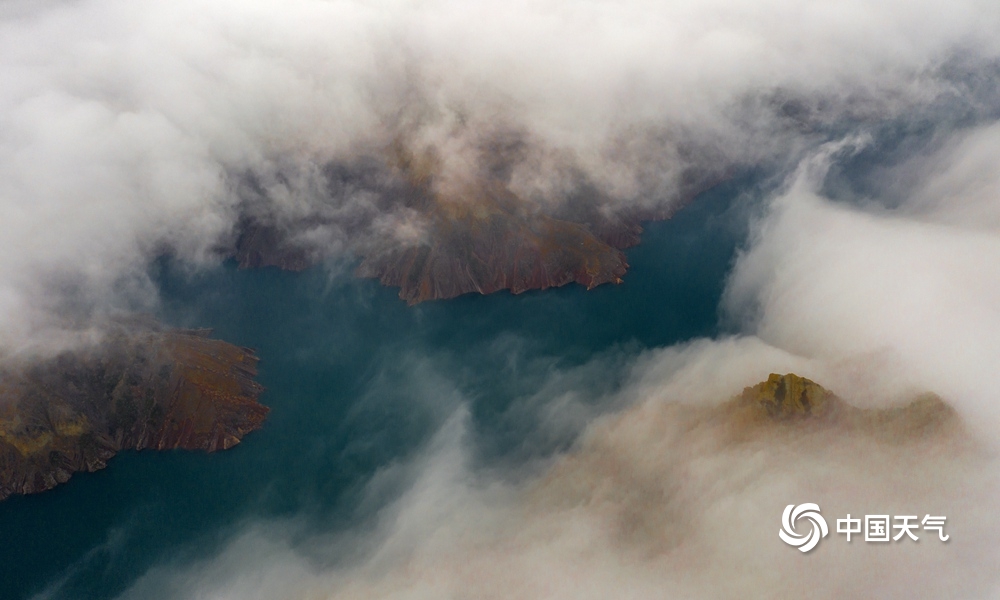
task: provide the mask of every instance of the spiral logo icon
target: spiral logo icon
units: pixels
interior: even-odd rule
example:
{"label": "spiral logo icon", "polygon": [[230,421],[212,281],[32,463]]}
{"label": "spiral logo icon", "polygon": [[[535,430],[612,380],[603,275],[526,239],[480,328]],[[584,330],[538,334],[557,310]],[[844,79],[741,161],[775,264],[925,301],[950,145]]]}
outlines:
{"label": "spiral logo icon", "polygon": [[[787,544],[798,548],[801,552],[806,553],[816,547],[820,540],[828,535],[828,527],[824,518],[820,513],[820,507],[814,503],[806,503],[799,505],[789,505],[784,509],[782,517],[782,528],[779,532],[779,538]],[[795,526],[800,518],[809,520],[812,528],[808,534],[799,534]]]}

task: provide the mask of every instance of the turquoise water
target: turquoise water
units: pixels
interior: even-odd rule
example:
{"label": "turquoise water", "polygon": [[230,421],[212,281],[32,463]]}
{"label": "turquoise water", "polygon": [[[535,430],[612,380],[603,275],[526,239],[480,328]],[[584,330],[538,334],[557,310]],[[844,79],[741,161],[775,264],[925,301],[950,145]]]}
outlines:
{"label": "turquoise water", "polygon": [[595,403],[620,384],[628,359],[643,349],[719,333],[717,310],[725,276],[745,235],[754,179],[747,176],[703,195],[669,221],[649,225],[641,246],[628,252],[631,269],[623,284],[587,291],[578,286],[520,295],[473,296],[409,307],[376,282],[335,275],[324,268],[293,274],[272,269],[240,272],[231,266],[190,277],[166,261],[155,266],[164,297],[161,318],[177,326],[212,327],[219,338],[255,348],[261,357],[260,381],[267,387],[261,401],[273,408],[263,430],[250,434],[236,449],[211,455],[185,452],[123,452],[100,473],[75,475],[68,484],[38,496],[12,498],[0,504],[0,599],[27,598],[42,591],[55,598],[108,598],[119,594],[154,564],[168,559],[181,563],[212,553],[247,520],[295,515],[332,531],[358,524],[401,490],[385,489],[384,497],[360,501],[363,486],[376,469],[416,452],[461,403],[470,407],[478,461],[515,463],[563,449],[573,440],[573,429],[554,434],[538,428],[538,407],[526,401],[556,372],[569,373],[586,400]]}

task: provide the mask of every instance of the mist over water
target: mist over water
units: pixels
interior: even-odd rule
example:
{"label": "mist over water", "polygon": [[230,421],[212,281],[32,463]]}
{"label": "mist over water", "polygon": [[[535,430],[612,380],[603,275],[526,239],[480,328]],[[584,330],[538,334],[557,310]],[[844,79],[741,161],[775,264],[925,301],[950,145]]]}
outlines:
{"label": "mist over water", "polygon": [[567,448],[587,421],[613,407],[605,403],[627,376],[630,361],[644,349],[717,333],[717,308],[726,272],[745,233],[756,178],[746,177],[707,193],[670,221],[650,224],[643,245],[628,253],[632,271],[625,284],[586,291],[577,286],[516,296],[504,293],[408,307],[391,291],[371,281],[342,278],[319,267],[300,274],[271,269],[242,271],[231,266],[192,276],[164,261],[157,276],[165,297],[161,317],[176,326],[213,327],[215,336],[257,349],[261,357],[260,380],[267,388],[262,401],[272,408],[264,427],[232,450],[211,455],[183,452],[123,452],[96,474],[77,474],[68,483],[40,496],[12,498],[0,505],[0,530],[18,543],[4,545],[0,566],[5,598],[28,597],[47,588],[46,598],[114,597],[156,563],[179,565],[211,555],[250,522],[292,518],[305,539],[319,531],[341,532],[369,528],[375,515],[412,484],[414,474],[404,467],[459,408],[467,407],[480,463],[512,472]]}
{"label": "mist over water", "polygon": [[[44,598],[437,597],[491,589],[533,597],[607,594],[621,588],[638,597],[669,587],[682,596],[706,597],[754,588],[774,598],[822,589],[822,596],[862,593],[909,594],[903,583],[916,580],[929,596],[957,588],[966,598],[986,596],[996,583],[984,566],[996,558],[989,537],[1000,528],[988,509],[998,487],[988,374],[991,338],[975,328],[996,313],[978,306],[991,298],[991,276],[965,279],[965,270],[990,257],[990,177],[974,179],[976,194],[961,194],[962,173],[978,173],[982,147],[991,147],[994,130],[987,126],[889,163],[899,190],[929,175],[934,182],[916,203],[878,204],[842,187],[837,200],[824,197],[872,144],[905,145],[906,137],[861,136],[832,141],[788,174],[741,175],[701,196],[669,221],[650,224],[642,245],[628,252],[632,269],[624,284],[586,291],[576,286],[521,295],[469,296],[410,307],[375,282],[346,278],[339,262],[302,273],[225,267],[197,272],[169,259],[156,262],[151,275],[162,295],[158,316],[174,326],[214,328],[216,336],[258,349],[270,413],[266,426],[235,449],[217,454],[126,452],[97,474],[78,474],[67,484],[41,496],[12,498],[0,505],[0,526],[20,542],[4,548],[3,575],[11,596]],[[797,435],[736,445],[701,414],[775,370],[813,377],[858,406],[893,406],[928,390],[943,395],[969,427],[962,444],[919,439],[898,448],[855,435]],[[819,500],[829,514],[878,510],[900,515],[923,511],[948,513],[952,543],[902,547],[895,553],[825,543],[804,572],[773,533],[784,503]],[[966,353],[938,354],[935,344],[964,344]],[[730,570],[748,557],[776,567]],[[934,166],[909,176],[914,161]],[[912,294],[914,281],[935,294]],[[863,572],[845,583],[835,573]],[[593,577],[572,576],[582,563]],[[912,240],[932,244],[929,257]],[[927,311],[950,323],[941,330]],[[942,293],[943,272],[955,285]],[[877,572],[896,574],[878,584]],[[968,255],[967,243],[986,253]]]}
{"label": "mist over water", "polygon": [[[221,454],[124,452],[99,473],[78,475],[49,493],[0,502],[0,595],[4,598],[481,598],[732,597],[996,597],[998,479],[1000,360],[1000,4],[977,0],[816,3],[797,0],[562,2],[432,0],[428,2],[83,0],[3,3],[0,16],[0,360],[46,355],[99,336],[103,317],[145,311],[174,326],[212,328],[216,337],[258,349],[269,416],[263,429]],[[428,244],[424,216],[404,205],[402,191],[416,178],[437,198],[472,203],[486,180],[510,192],[526,215],[567,215],[584,195],[604,215],[678,208],[700,184],[723,181],[665,222],[649,224],[622,285],[474,296],[407,307],[392,290],[351,276],[356,261],[375,243]],[[732,395],[778,371],[813,378],[858,408],[898,407],[924,393],[940,395],[964,425],[954,438],[883,441],[857,432],[794,430],[768,437],[735,440],[713,411]],[[806,561],[774,536],[785,504],[816,501],[828,513],[947,513],[953,541],[877,547],[826,542]],[[260,218],[321,263],[303,273],[237,269],[228,259],[247,217]]]}

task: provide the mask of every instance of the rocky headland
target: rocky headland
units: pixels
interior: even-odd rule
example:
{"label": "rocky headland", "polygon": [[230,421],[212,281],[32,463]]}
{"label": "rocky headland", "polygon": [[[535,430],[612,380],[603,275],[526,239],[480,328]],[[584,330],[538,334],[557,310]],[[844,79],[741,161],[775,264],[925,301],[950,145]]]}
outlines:
{"label": "rocky headland", "polygon": [[[239,223],[230,254],[243,269],[270,266],[299,271],[323,259],[314,242],[334,238],[342,240],[360,261],[356,276],[377,279],[386,286],[399,288],[399,297],[411,305],[429,300],[453,298],[468,293],[490,294],[504,289],[516,294],[577,283],[589,289],[608,283],[620,283],[629,267],[623,250],[640,243],[643,222],[666,219],[683,200],[664,207],[610,209],[611,201],[586,186],[555,202],[529,200],[515,193],[499,167],[457,187],[439,185],[438,167],[433,157],[417,156],[396,148],[387,161],[347,168],[328,168],[325,178],[330,198],[365,196],[368,213],[320,203],[299,219],[273,212],[256,182],[245,185],[244,216]],[[681,194],[687,200],[720,179],[694,178],[684,184]],[[400,223],[405,222],[406,235],[399,235]]]}
{"label": "rocky headland", "polygon": [[127,449],[180,449],[212,452],[233,447],[249,432],[260,428],[269,409],[256,401],[263,388],[255,381],[257,358],[251,350],[210,338],[207,331],[169,330],[147,324],[113,327],[99,344],[22,364],[8,362],[0,368],[0,500],[14,494],[29,494],[44,491],[68,480],[74,472],[100,470],[117,452]]}

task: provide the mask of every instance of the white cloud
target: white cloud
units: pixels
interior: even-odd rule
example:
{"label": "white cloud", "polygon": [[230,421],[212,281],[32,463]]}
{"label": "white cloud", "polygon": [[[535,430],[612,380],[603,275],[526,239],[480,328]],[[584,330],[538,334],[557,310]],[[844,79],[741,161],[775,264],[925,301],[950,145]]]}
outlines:
{"label": "white cloud", "polygon": [[[771,344],[814,360],[867,362],[868,380],[876,373],[883,379],[882,398],[893,399],[920,389],[936,392],[951,401],[975,426],[993,430],[999,417],[994,392],[1000,385],[995,363],[1000,356],[1000,342],[993,333],[1000,325],[1000,276],[992,266],[1000,262],[1000,237],[980,219],[969,219],[969,215],[993,210],[975,174],[957,187],[954,167],[943,175],[932,172],[925,192],[893,211],[860,208],[825,200],[800,182],[774,202],[772,214],[763,222],[752,249],[742,257],[731,280],[727,297],[732,311],[746,311],[757,335]],[[987,151],[975,155],[980,163],[997,160]],[[956,191],[945,193],[938,191],[949,178]],[[841,385],[850,391],[856,385],[846,380]],[[858,390],[854,396],[863,398],[865,390]]]}
{"label": "white cloud", "polygon": [[[149,257],[168,249],[199,265],[217,260],[214,250],[231,233],[238,201],[232,180],[248,173],[271,182],[376,149],[401,132],[415,148],[433,148],[441,159],[442,185],[476,176],[475,148],[488,136],[508,130],[528,141],[528,155],[513,166],[512,185],[527,196],[553,203],[580,172],[619,202],[671,202],[686,168],[720,172],[728,166],[787,154],[802,145],[795,123],[775,114],[781,102],[820,124],[848,115],[885,118],[930,99],[953,84],[941,78],[941,65],[957,54],[988,62],[997,56],[999,11],[993,2],[841,2],[833,5],[787,0],[724,2],[519,2],[397,1],[374,5],[357,1],[225,2],[87,0],[78,2],[6,3],[0,16],[0,236],[5,248],[0,263],[0,346],[8,348],[32,338],[69,304],[98,311],[137,301],[114,291],[124,280],[141,282]],[[365,213],[373,208],[355,198],[323,198],[313,177],[268,186],[275,211],[298,215],[329,203]],[[334,252],[345,250],[344,229],[302,236]]]}

